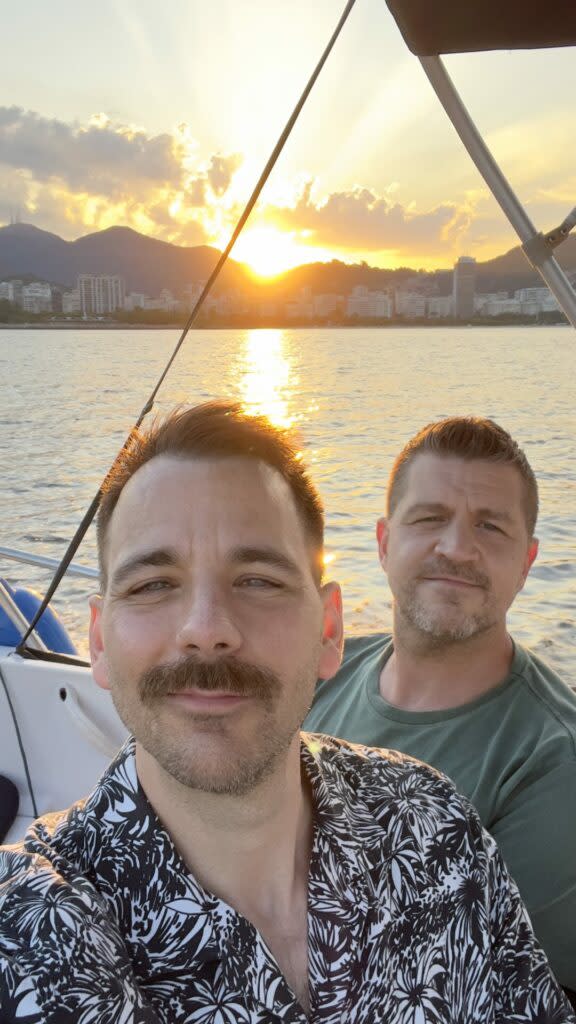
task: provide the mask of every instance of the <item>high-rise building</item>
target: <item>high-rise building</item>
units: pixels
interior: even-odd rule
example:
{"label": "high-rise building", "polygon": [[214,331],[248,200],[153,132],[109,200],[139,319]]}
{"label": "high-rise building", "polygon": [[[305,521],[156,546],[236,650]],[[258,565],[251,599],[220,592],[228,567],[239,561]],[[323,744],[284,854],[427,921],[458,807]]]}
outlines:
{"label": "high-rise building", "polygon": [[50,284],[43,282],[32,282],[22,287],[22,307],[26,312],[37,313],[48,312],[52,310],[52,290]]}
{"label": "high-rise building", "polygon": [[20,280],[11,280],[9,281],[0,282],[0,299],[5,299],[17,305],[22,305],[22,294],[23,282]]}
{"label": "high-rise building", "polygon": [[85,275],[78,276],[78,289],[80,297],[81,312],[84,317],[92,315],[100,315],[113,312],[118,309],[122,309],[124,305],[125,291],[124,279],[118,276],[96,275]]}
{"label": "high-rise building", "polygon": [[474,310],[475,283],[476,273],[476,259],[469,257],[460,257],[454,267],[453,278],[453,307],[455,316],[462,319],[469,319],[473,316]]}

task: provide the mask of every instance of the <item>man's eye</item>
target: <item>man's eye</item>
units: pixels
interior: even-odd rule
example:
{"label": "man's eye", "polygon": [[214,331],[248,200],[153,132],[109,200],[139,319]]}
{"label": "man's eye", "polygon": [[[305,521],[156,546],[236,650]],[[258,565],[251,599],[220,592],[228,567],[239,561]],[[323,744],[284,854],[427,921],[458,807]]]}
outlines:
{"label": "man's eye", "polygon": [[282,583],[278,581],[256,576],[250,576],[246,577],[243,577],[237,581],[236,585],[242,588],[251,589],[281,589]]}
{"label": "man's eye", "polygon": [[482,521],[479,525],[484,529],[490,532],[495,532],[503,534],[504,532],[498,525],[489,521]]}
{"label": "man's eye", "polygon": [[436,523],[442,521],[442,517],[439,515],[431,515],[429,516],[421,517],[414,521],[416,524],[427,523]]}
{"label": "man's eye", "polygon": [[166,580],[153,580],[134,586],[130,591],[130,595],[141,595],[158,593],[170,589],[175,585],[170,581]]}

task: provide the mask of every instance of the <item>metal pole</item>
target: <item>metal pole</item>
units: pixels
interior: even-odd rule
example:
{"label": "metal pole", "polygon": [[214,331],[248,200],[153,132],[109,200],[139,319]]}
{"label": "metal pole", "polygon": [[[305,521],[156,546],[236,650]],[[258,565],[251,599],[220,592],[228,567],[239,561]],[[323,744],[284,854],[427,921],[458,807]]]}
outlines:
{"label": "metal pole", "polygon": [[[59,567],[60,561],[51,557],[34,554],[6,547],[0,547],[0,560],[3,558],[12,560],[17,562],[29,564],[52,571]],[[68,575],[93,579],[98,579],[99,574],[97,569],[75,563],[70,563],[67,569]]]}
{"label": "metal pole", "polygon": [[[529,244],[538,238],[538,233],[520,202],[487,147],[464,105],[440,58],[436,56],[418,58],[425,72],[454,127],[474,163],[524,245]],[[547,285],[572,325],[576,329],[576,293],[553,255],[549,254],[534,262],[528,257]]]}

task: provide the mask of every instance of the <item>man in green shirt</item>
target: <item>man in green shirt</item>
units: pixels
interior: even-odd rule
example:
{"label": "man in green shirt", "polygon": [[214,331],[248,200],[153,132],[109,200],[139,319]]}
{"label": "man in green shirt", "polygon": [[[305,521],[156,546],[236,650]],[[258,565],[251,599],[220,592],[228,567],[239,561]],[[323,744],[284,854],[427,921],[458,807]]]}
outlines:
{"label": "man in green shirt", "polygon": [[442,769],[473,802],[497,842],[528,908],[536,932],[562,985],[576,991],[576,696],[546,664],[511,639],[506,628],[506,612],[523,586],[539,546],[534,536],[538,507],[537,483],[524,453],[504,430],[488,419],[455,418],[428,425],[409,442],[394,463],[387,492],[387,516],[377,523],[378,552],[394,598],[393,634],[348,639],[342,668],[334,678],[320,682],[305,727],[361,743],[398,749]]}

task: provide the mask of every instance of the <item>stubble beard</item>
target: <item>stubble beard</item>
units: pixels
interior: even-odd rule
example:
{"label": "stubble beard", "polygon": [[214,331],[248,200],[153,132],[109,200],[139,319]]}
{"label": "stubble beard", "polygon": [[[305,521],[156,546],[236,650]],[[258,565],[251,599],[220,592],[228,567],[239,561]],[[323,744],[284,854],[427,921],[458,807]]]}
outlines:
{"label": "stubble beard", "polygon": [[498,622],[489,601],[490,581],[484,574],[474,570],[468,570],[446,563],[437,562],[425,568],[421,575],[444,574],[470,582],[483,589],[485,597],[483,605],[478,611],[467,614],[461,611],[459,600],[436,602],[422,599],[418,591],[419,579],[411,580],[403,586],[395,598],[394,614],[396,630],[405,638],[410,633],[417,636],[418,647],[430,650],[439,650],[463,643],[490,630]]}
{"label": "stubble beard", "polygon": [[[124,724],[164,771],[184,787],[218,795],[244,797],[270,776],[285,757],[311,705],[316,674],[305,670],[290,684],[291,698],[286,715],[280,716],[277,712],[285,685],[274,672],[231,658],[222,658],[219,662],[204,663],[193,657],[173,665],[159,666],[144,673],[138,682],[136,698],[133,689],[120,683],[112,688],[113,701]],[[246,732],[239,740],[235,734],[233,716],[188,712],[183,708],[174,728],[175,708],[169,716],[164,716],[162,704],[168,693],[178,693],[193,688],[208,693],[215,690],[248,697],[262,709],[255,731],[246,739]]]}

